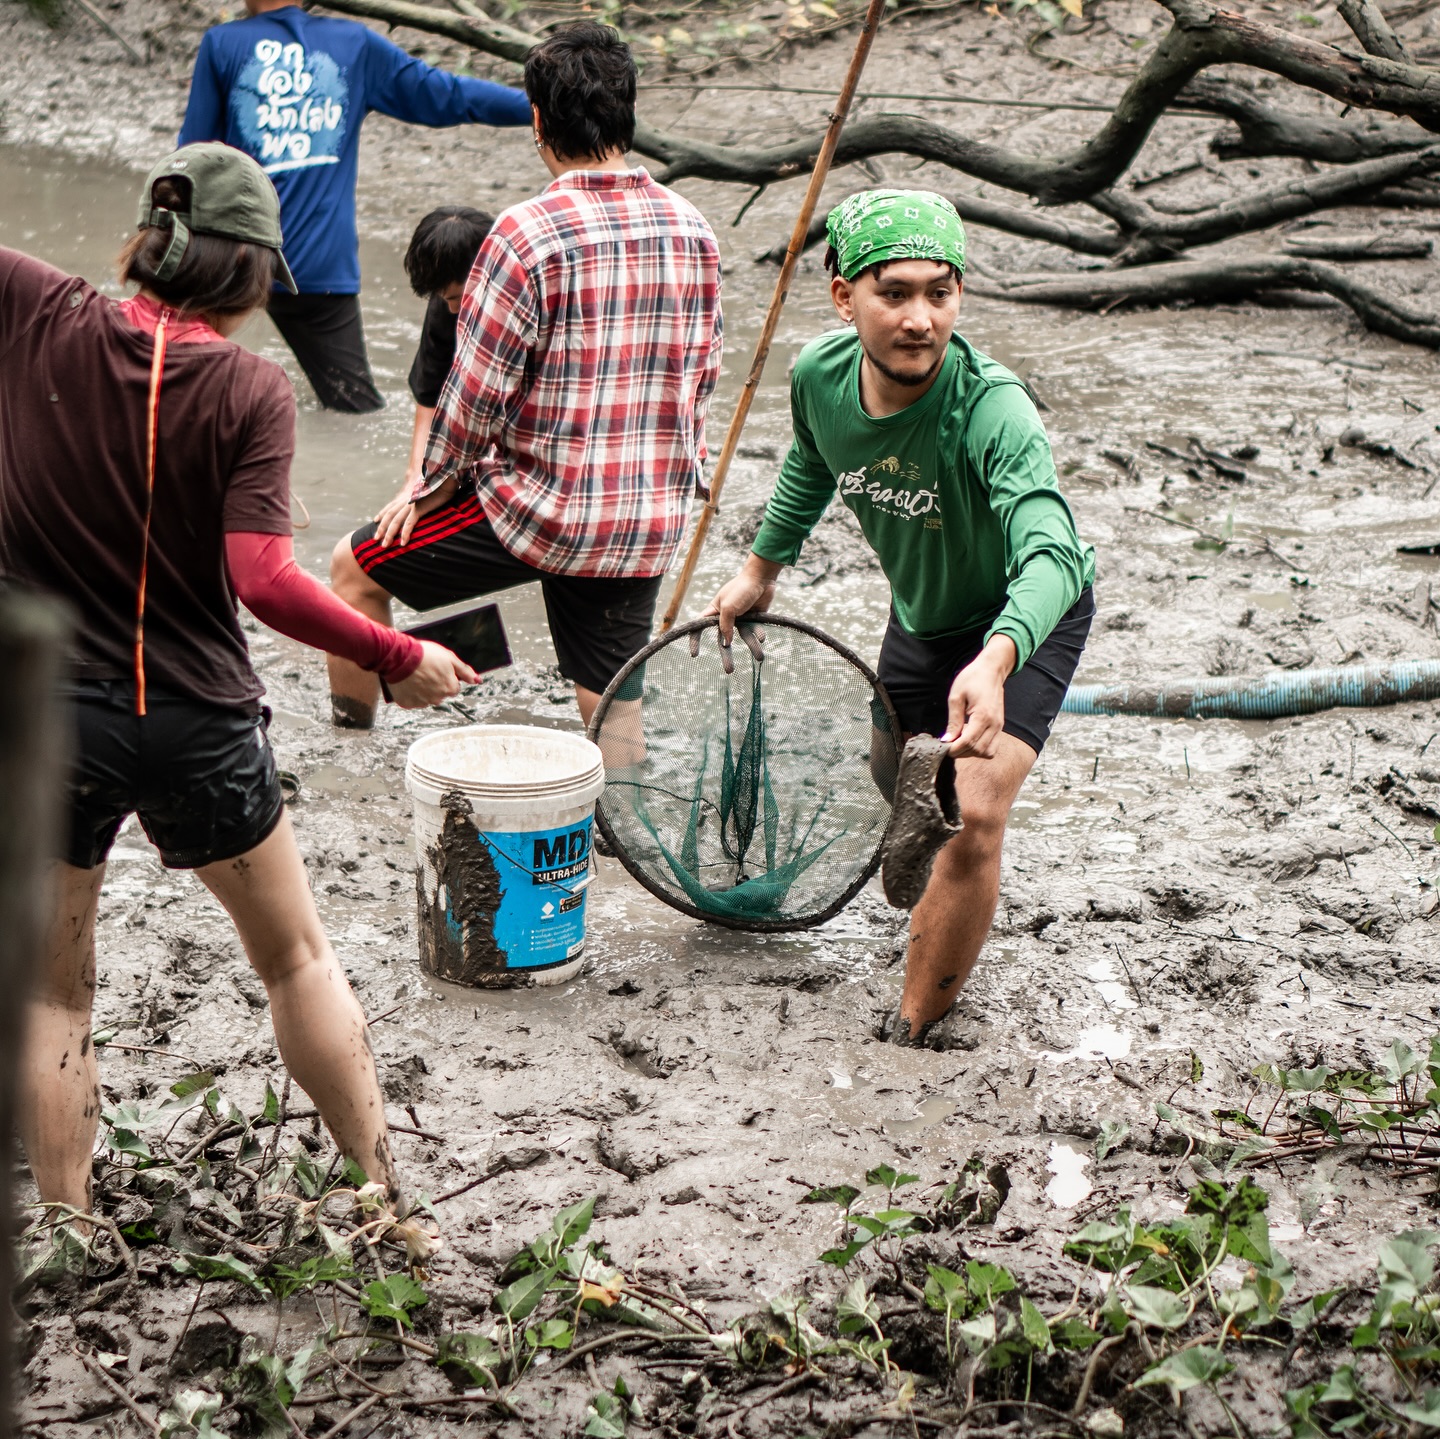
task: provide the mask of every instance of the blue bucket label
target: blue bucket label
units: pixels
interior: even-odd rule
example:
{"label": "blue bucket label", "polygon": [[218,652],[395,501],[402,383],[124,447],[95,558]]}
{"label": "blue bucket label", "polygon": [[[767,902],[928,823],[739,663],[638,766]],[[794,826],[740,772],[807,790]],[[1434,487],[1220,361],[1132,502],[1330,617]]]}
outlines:
{"label": "blue bucket label", "polygon": [[507,969],[546,967],[574,960],[583,952],[586,890],[583,886],[590,872],[592,820],[589,816],[580,823],[546,831],[480,832],[480,842],[489,848],[498,874],[500,896],[493,923],[494,942],[505,955]]}

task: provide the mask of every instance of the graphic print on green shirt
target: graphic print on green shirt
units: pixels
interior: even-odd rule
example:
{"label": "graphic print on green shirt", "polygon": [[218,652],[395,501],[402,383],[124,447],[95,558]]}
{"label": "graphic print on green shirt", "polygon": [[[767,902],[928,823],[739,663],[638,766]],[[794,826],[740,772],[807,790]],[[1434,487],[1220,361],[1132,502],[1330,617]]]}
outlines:
{"label": "graphic print on green shirt", "polygon": [[752,549],[761,558],[790,565],[836,492],[854,513],[891,586],[895,614],[906,631],[923,639],[987,627],[985,640],[1000,632],[1014,640],[1021,668],[1094,578],[1094,551],[1080,542],[1070,509],[1061,494],[1048,439],[1030,395],[1015,375],[953,334],[939,374],[926,395],[893,416],[868,416],[860,401],[861,346],[853,329],[822,336],[805,347],[793,368],[791,397],[794,438]]}

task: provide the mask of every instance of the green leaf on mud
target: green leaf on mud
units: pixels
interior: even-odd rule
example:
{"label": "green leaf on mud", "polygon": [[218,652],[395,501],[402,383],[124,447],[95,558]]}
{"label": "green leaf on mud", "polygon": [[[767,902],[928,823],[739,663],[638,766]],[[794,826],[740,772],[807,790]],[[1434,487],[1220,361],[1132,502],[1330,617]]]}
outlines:
{"label": "green leaf on mud", "polygon": [[592,1435],[594,1439],[625,1439],[625,1426],[632,1406],[613,1394],[596,1394],[585,1411],[585,1429],[580,1430],[581,1435]]}
{"label": "green leaf on mud", "polygon": [[1421,1066],[1420,1056],[1402,1041],[1396,1040],[1380,1059],[1381,1071],[1390,1084],[1396,1085],[1417,1072]]}
{"label": "green leaf on mud", "polygon": [[818,1187],[811,1190],[799,1200],[799,1204],[833,1204],[847,1211],[862,1191],[853,1186],[845,1184]]}
{"label": "green leaf on mud", "polygon": [[873,1332],[878,1325],[880,1311],[878,1305],[869,1295],[863,1278],[856,1277],[849,1285],[837,1304],[836,1314],[838,1331],[843,1335],[851,1335],[864,1332]]}
{"label": "green leaf on mud", "polygon": [[1421,1393],[1419,1402],[1402,1403],[1394,1406],[1398,1412],[1415,1423],[1430,1429],[1440,1428],[1440,1390],[1428,1389]]}
{"label": "green leaf on mud", "polygon": [[967,1284],[977,1304],[987,1307],[992,1306],[999,1295],[1015,1291],[1016,1283],[1009,1271],[1000,1266],[969,1260],[965,1265]]}
{"label": "green leaf on mud", "polygon": [[883,1186],[890,1192],[918,1182],[919,1175],[898,1172],[887,1164],[880,1164],[868,1171],[865,1177],[867,1185]]}
{"label": "green leaf on mud", "polygon": [[170,1093],[178,1098],[186,1098],[193,1094],[202,1092],[213,1086],[216,1077],[211,1071],[197,1071],[182,1077],[170,1086]]}
{"label": "green leaf on mud", "polygon": [[1100,1131],[1095,1143],[1095,1156],[1098,1161],[1103,1161],[1110,1154],[1121,1147],[1130,1134],[1130,1125],[1124,1120],[1102,1120],[1100,1126]]}
{"label": "green leaf on mud", "polygon": [[819,1257],[819,1262],[841,1267],[848,1265],[860,1251],[864,1249],[871,1241],[868,1236],[864,1238],[852,1238],[845,1245],[825,1251]]}
{"label": "green leaf on mud", "polygon": [[280,1106],[279,1099],[268,1080],[266,1081],[261,1118],[273,1123],[279,1120],[280,1114]]}
{"label": "green leaf on mud", "polygon": [[[1197,1053],[1193,1050],[1189,1052],[1190,1068],[1190,1084],[1198,1084],[1204,1076],[1204,1065]],[[1214,546],[1218,549],[1223,548],[1223,543]],[[1197,542],[1197,549],[1200,543]]]}
{"label": "green leaf on mud", "polygon": [[1020,1303],[1020,1318],[1023,1337],[1034,1350],[1042,1354],[1049,1354],[1054,1348],[1048,1323],[1039,1309],[1027,1298],[1022,1295]]}
{"label": "green leaf on mud", "polygon": [[569,1348],[574,1339],[574,1330],[572,1325],[563,1319],[552,1318],[544,1321],[537,1327],[527,1328],[525,1332],[526,1341],[534,1348],[550,1348],[562,1351]]}
{"label": "green leaf on mud", "polygon": [[371,1282],[361,1292],[360,1304],[372,1319],[395,1321],[406,1328],[411,1327],[411,1312],[429,1303],[429,1296],[423,1288],[407,1275],[397,1273]]}
{"label": "green leaf on mud", "polygon": [[236,1256],[227,1254],[207,1255],[182,1253],[172,1263],[173,1271],[182,1276],[195,1278],[205,1282],[237,1282],[262,1294],[268,1292],[253,1267]]}
{"label": "green leaf on mud", "polygon": [[1068,1318],[1054,1323],[1050,1327],[1051,1337],[1056,1347],[1077,1350],[1087,1349],[1100,1342],[1102,1336],[1078,1319]]}
{"label": "green leaf on mud", "polygon": [[1144,1325],[1165,1330],[1174,1330],[1184,1324],[1189,1316],[1189,1308],[1183,1299],[1168,1290],[1155,1287],[1137,1285],[1128,1287],[1122,1291],[1121,1301],[1127,1313]]}
{"label": "green leaf on mud", "polygon": [[332,1252],[310,1258],[294,1266],[276,1264],[267,1273],[264,1281],[277,1297],[283,1298],[299,1292],[311,1290],[324,1283],[350,1283],[358,1277],[348,1252],[342,1255]]}
{"label": "green leaf on mud", "polygon": [[933,1310],[940,1313],[953,1312],[963,1306],[968,1296],[968,1291],[962,1277],[950,1269],[930,1263],[927,1267],[927,1279],[923,1290],[925,1303]]}
{"label": "green leaf on mud", "polygon": [[512,1321],[522,1320],[528,1317],[539,1304],[555,1274],[554,1269],[541,1269],[534,1272],[523,1275],[494,1296],[492,1303],[497,1311]]}
{"label": "green leaf on mud", "polygon": [[1175,1353],[1149,1369],[1135,1382],[1136,1387],[1164,1384],[1178,1403],[1179,1394],[1201,1384],[1211,1385],[1234,1370],[1234,1366],[1216,1347],[1196,1346]]}
{"label": "green leaf on mud", "polygon": [[201,1390],[181,1390],[173,1396],[169,1407],[159,1417],[161,1439],[226,1439],[224,1433],[213,1426],[213,1419],[225,1402],[224,1396]]}
{"label": "green leaf on mud", "polygon": [[482,1335],[466,1332],[455,1332],[442,1337],[437,1345],[435,1364],[452,1380],[461,1384],[487,1388],[498,1387],[495,1370],[503,1358],[502,1352],[493,1341]]}

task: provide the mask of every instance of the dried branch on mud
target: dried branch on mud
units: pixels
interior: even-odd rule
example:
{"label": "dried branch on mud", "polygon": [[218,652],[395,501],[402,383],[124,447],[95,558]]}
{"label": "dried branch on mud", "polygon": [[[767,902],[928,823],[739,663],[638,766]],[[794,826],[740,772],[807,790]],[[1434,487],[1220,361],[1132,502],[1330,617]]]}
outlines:
{"label": "dried branch on mud", "polygon": [[1327,294],[1349,307],[1370,329],[1410,343],[1440,349],[1440,320],[1356,279],[1337,266],[1293,256],[1264,256],[1224,260],[1166,262],[1124,270],[1073,274],[1046,273],[972,279],[966,284],[972,293],[1026,303],[1049,304],[1104,312],[1117,307],[1234,302],[1291,290]]}
{"label": "dried branch on mud", "polygon": [[1234,123],[1236,131],[1221,130],[1210,141],[1210,150],[1224,160],[1275,157],[1291,157],[1331,164],[1347,164],[1423,147],[1430,142],[1425,134],[1408,122],[1362,117],[1335,118],[1323,115],[1303,115],[1270,105],[1239,80],[1197,75],[1171,103],[1174,110],[1218,113]]}

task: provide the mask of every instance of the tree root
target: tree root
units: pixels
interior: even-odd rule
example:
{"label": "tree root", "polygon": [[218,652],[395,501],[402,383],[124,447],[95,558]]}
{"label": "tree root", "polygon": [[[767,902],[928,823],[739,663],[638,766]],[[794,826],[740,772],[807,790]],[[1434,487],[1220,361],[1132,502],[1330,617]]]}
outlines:
{"label": "tree root", "polygon": [[1240,301],[1269,292],[1289,289],[1327,294],[1349,307],[1369,329],[1406,342],[1440,349],[1440,318],[1418,311],[1402,301],[1357,280],[1335,265],[1288,255],[1240,259],[1166,262],[1131,269],[1072,275],[1039,274],[966,280],[971,293],[1014,301],[1104,311],[1123,306],[1154,306],[1181,303],[1218,303]]}

